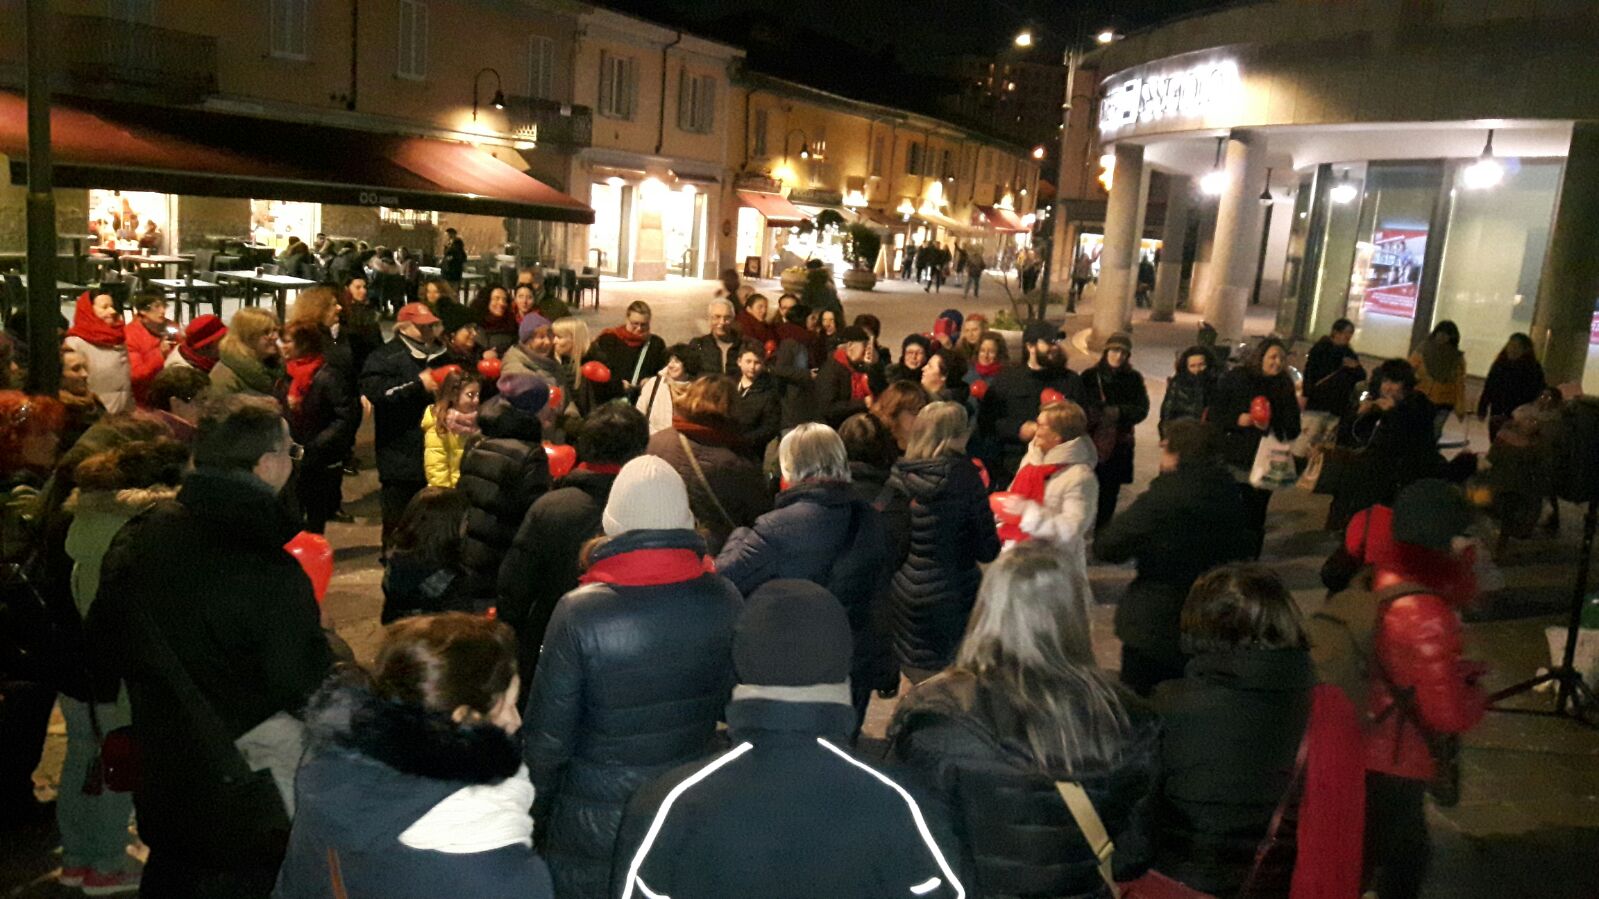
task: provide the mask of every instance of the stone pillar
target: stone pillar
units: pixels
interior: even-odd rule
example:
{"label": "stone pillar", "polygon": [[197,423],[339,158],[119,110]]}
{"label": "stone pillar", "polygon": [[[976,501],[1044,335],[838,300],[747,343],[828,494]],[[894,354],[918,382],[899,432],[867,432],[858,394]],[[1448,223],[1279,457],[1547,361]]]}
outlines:
{"label": "stone pillar", "polygon": [[1214,248],[1217,205],[1213,198],[1196,196],[1191,214],[1197,215],[1195,258],[1190,275],[1188,300],[1184,308],[1190,312],[1201,313],[1200,303],[1205,294]]}
{"label": "stone pillar", "polygon": [[1122,142],[1116,145],[1114,178],[1107,205],[1104,242],[1092,322],[1092,345],[1099,346],[1113,332],[1125,329],[1130,322],[1132,293],[1136,276],[1137,253],[1140,235],[1137,230],[1140,219],[1139,198],[1146,189],[1143,160],[1144,147]]}
{"label": "stone pillar", "polygon": [[1226,182],[1218,207],[1215,243],[1204,296],[1199,307],[1205,317],[1217,330],[1223,341],[1236,341],[1242,337],[1245,315],[1253,288],[1260,247],[1261,208],[1258,199],[1264,177],[1265,137],[1257,133],[1234,131],[1226,142],[1225,167]]}
{"label": "stone pillar", "polygon": [[1184,175],[1169,175],[1160,261],[1157,267],[1155,287],[1152,298],[1151,321],[1169,322],[1174,320],[1174,312],[1178,299],[1182,270],[1183,252],[1191,204],[1192,178]]}
{"label": "stone pillar", "polygon": [[1574,127],[1554,223],[1540,281],[1531,333],[1534,346],[1542,350],[1544,371],[1550,384],[1581,382],[1589,344],[1590,325],[1599,291],[1599,255],[1593,252],[1593,235],[1599,231],[1599,124],[1578,122]]}

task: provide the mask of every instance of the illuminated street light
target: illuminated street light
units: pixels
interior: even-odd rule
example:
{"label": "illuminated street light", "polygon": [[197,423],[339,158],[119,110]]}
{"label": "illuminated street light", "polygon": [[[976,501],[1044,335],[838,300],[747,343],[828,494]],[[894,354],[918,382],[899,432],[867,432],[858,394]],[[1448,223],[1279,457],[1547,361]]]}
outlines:
{"label": "illuminated street light", "polygon": [[1493,137],[1494,131],[1490,130],[1482,153],[1478,159],[1463,170],[1461,175],[1463,186],[1473,190],[1493,188],[1503,180],[1504,169],[1493,154]]}
{"label": "illuminated street light", "polygon": [[1032,157],[1036,160],[1041,160],[1045,157],[1046,153],[1045,147],[1042,144],[1034,147],[1031,153]]}
{"label": "illuminated street light", "polygon": [[1222,160],[1225,137],[1218,137],[1213,169],[1201,178],[1199,184],[1202,193],[1211,196],[1218,196],[1224,192],[1227,182]]}
{"label": "illuminated street light", "polygon": [[1032,46],[1033,42],[1033,36],[1030,30],[1024,30],[1015,35],[1014,42],[1016,46],[1024,48]]}
{"label": "illuminated street light", "polygon": [[1097,43],[1104,45],[1112,43],[1121,38],[1120,35],[1112,29],[1106,28],[1097,33],[1095,38]]}
{"label": "illuminated street light", "polygon": [[1329,199],[1334,203],[1342,205],[1347,204],[1356,198],[1358,191],[1354,184],[1349,181],[1347,168],[1341,172],[1338,182],[1329,190]]}

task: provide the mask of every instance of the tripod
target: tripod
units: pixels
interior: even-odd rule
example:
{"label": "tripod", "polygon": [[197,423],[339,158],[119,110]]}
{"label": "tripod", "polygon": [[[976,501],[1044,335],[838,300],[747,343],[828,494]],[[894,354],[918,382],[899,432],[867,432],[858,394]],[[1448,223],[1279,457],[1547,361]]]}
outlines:
{"label": "tripod", "polygon": [[[1589,501],[1584,518],[1584,527],[1574,595],[1572,600],[1562,661],[1547,672],[1491,694],[1489,700],[1491,710],[1509,713],[1551,715],[1557,717],[1570,718],[1590,727],[1597,726],[1587,715],[1597,707],[1594,692],[1574,666],[1581,621],[1582,608],[1587,592],[1596,528],[1599,523],[1599,499]],[[1498,703],[1507,698],[1527,692],[1549,682],[1557,683],[1556,703],[1552,710],[1496,707]]]}

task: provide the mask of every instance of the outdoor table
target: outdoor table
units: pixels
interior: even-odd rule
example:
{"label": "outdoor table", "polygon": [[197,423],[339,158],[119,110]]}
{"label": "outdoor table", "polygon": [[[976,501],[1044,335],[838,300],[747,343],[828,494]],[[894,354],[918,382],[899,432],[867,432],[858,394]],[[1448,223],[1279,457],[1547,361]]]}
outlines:
{"label": "outdoor table", "polygon": [[[56,294],[63,296],[76,296],[91,288],[86,285],[57,280],[56,285]],[[23,287],[26,288],[28,284],[28,276],[25,274],[15,275]]]}
{"label": "outdoor table", "polygon": [[287,291],[315,287],[319,283],[312,280],[277,274],[258,274],[254,270],[216,271],[217,279],[237,282],[246,285],[252,297],[257,293],[271,292],[273,296],[276,312],[281,323],[285,315]]}
{"label": "outdoor table", "polygon": [[191,255],[143,255],[125,254],[118,259],[121,266],[126,271],[135,271],[153,267],[161,267],[163,275],[167,274],[167,267],[177,268],[179,275],[184,271],[192,272],[195,258]]}
{"label": "outdoor table", "polygon": [[424,265],[419,267],[419,272],[424,275],[437,276],[442,276],[442,271],[441,267]]}
{"label": "outdoor table", "polygon": [[175,320],[182,323],[183,295],[188,293],[192,299],[188,300],[196,309],[202,295],[206,296],[211,304],[215,315],[221,317],[221,287],[219,283],[188,277],[190,278],[161,278],[149,279],[145,283],[160,289],[162,293],[172,295],[176,301]]}
{"label": "outdoor table", "polygon": [[479,272],[464,272],[461,278],[461,283],[465,286],[469,286],[481,284],[486,281],[486,276]]}

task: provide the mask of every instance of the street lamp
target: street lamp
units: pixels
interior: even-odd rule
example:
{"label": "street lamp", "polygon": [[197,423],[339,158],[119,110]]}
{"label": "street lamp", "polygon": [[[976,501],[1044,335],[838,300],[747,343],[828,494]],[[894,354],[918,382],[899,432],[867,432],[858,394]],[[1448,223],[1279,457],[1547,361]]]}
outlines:
{"label": "street lamp", "polygon": [[1358,190],[1354,184],[1350,182],[1348,169],[1344,169],[1340,174],[1339,179],[1329,191],[1329,198],[1333,203],[1344,205],[1354,200],[1358,194]]}
{"label": "street lamp", "polygon": [[1496,159],[1493,152],[1493,139],[1494,131],[1490,128],[1484,148],[1478,159],[1462,171],[1462,183],[1468,189],[1475,190],[1495,187],[1503,180],[1504,168]]}
{"label": "street lamp", "polygon": [[796,133],[800,135],[801,139],[800,149],[798,155],[801,160],[809,160],[812,156],[806,133],[801,129],[795,128],[786,133],[784,139],[784,153],[785,159],[789,154],[789,138]]}
{"label": "street lamp", "polygon": [[1046,148],[1042,145],[1038,145],[1033,148],[1031,152],[1032,157],[1036,160],[1042,160],[1046,154]]}
{"label": "street lamp", "polygon": [[1014,44],[1018,47],[1024,48],[1031,47],[1033,43],[1033,36],[1030,30],[1023,30],[1014,37]]}
{"label": "street lamp", "polygon": [[1096,42],[1101,45],[1107,45],[1121,39],[1121,35],[1112,29],[1106,28],[1098,32],[1095,37]]}
{"label": "street lamp", "polygon": [[495,81],[495,89],[490,102],[493,107],[498,110],[503,110],[507,104],[502,89],[501,75],[494,68],[486,67],[477,72],[474,76],[473,83],[472,114],[473,121],[477,121],[479,104],[478,99],[479,95],[478,86],[482,75],[486,73],[493,74]]}
{"label": "street lamp", "polygon": [[1226,137],[1218,137],[1215,158],[1212,170],[1201,177],[1199,185],[1201,192],[1210,196],[1219,196],[1225,191],[1227,180],[1222,161],[1223,148],[1225,143]]}

